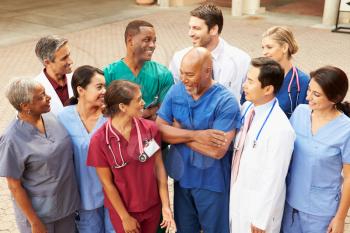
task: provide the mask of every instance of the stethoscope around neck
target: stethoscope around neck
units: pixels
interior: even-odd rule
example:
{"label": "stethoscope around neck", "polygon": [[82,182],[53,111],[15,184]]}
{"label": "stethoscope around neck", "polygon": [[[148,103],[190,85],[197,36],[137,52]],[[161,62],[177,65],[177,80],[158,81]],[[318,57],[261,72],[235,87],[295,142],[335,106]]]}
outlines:
{"label": "stethoscope around neck", "polygon": [[[295,66],[293,66],[292,69],[292,76],[290,80],[288,86],[288,90],[287,88],[290,104],[290,113],[292,113],[294,109],[295,109],[298,104],[299,97],[300,93],[300,85],[298,72]],[[295,104],[293,107],[293,102],[291,92],[291,88],[294,78],[295,76],[297,87],[297,94]]]}
{"label": "stethoscope around neck", "polygon": [[[114,163],[113,168],[117,168],[118,169],[126,166],[129,163],[125,162],[125,161],[121,151],[121,147],[120,138],[114,131],[112,128],[111,122],[111,118],[107,121],[106,125],[105,134],[105,138],[107,146],[109,149],[113,157]],[[140,158],[144,153],[143,144],[142,140],[139,126],[137,121],[134,117],[133,120],[135,124],[137,132],[138,142],[139,149],[140,155],[139,154],[139,159],[141,162],[145,162],[147,158],[143,160],[143,158]],[[119,156],[121,161],[121,164],[118,164],[115,153],[114,153],[110,143],[109,136],[109,132],[113,134],[113,135],[116,139],[118,143]]]}

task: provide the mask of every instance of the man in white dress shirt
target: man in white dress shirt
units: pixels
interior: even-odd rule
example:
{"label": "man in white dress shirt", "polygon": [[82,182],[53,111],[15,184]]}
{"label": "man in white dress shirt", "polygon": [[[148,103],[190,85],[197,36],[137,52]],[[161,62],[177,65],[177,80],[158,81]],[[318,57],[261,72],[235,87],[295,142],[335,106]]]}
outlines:
{"label": "man in white dress shirt", "polygon": [[[194,47],[204,47],[211,51],[213,62],[213,75],[214,79],[227,88],[233,93],[239,103],[242,91],[242,85],[245,79],[250,62],[250,56],[245,52],[237,48],[230,45],[222,38],[220,36],[223,26],[223,16],[221,10],[213,4],[204,4],[195,9],[190,12],[191,16],[189,22],[189,35],[192,39],[192,43]],[[188,47],[175,53],[170,63],[169,68],[173,75],[175,83],[180,82],[180,66],[183,56],[193,47]]]}
{"label": "man in white dress shirt", "polygon": [[230,197],[230,233],[279,233],[285,200],[285,181],[294,145],[295,134],[286,116],[279,106],[278,101],[275,96],[282,84],[284,77],[284,71],[278,63],[268,58],[256,58],[251,60],[251,66],[248,72],[247,79],[243,85],[243,89],[247,100],[242,107],[242,119],[244,125],[237,136],[235,143],[235,150],[232,165]]}
{"label": "man in white dress shirt", "polygon": [[35,47],[35,52],[38,58],[44,67],[41,72],[35,79],[43,85],[47,94],[51,96],[51,111],[56,115],[64,106],[68,104],[68,100],[73,94],[71,86],[71,78],[72,66],[73,62],[70,56],[70,50],[67,39],[62,38],[55,36],[50,35],[40,38]]}

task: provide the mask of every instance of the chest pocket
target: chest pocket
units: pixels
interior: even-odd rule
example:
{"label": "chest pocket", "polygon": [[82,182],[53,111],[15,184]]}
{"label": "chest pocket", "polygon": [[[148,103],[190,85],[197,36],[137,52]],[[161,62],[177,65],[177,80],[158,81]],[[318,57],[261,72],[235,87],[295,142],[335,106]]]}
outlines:
{"label": "chest pocket", "polygon": [[177,121],[181,124],[182,128],[186,128],[187,129],[191,128],[191,121],[190,116],[188,110],[188,103],[186,100],[178,98],[174,98],[172,102],[172,110],[174,118]]}

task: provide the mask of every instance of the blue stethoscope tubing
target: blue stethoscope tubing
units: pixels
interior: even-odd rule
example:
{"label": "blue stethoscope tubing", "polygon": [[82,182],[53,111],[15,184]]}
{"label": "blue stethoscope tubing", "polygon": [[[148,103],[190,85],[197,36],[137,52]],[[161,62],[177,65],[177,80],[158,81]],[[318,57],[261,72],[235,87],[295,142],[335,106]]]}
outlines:
{"label": "blue stethoscope tubing", "polygon": [[[292,68],[292,76],[290,80],[288,85],[288,89],[287,89],[290,102],[290,106],[291,114],[295,108],[298,104],[299,97],[300,93],[300,85],[298,72],[296,67],[294,65]],[[296,79],[297,89],[297,94],[294,109],[293,106],[293,102],[291,92],[291,88],[294,78]]]}
{"label": "blue stethoscope tubing", "polygon": [[[255,148],[257,142],[261,133],[261,132],[270,116],[277,102],[277,99],[275,99],[272,106],[269,111],[269,112],[264,121],[257,134],[253,144],[253,148]],[[242,117],[241,118],[241,123],[245,117],[245,116],[248,111],[252,107],[253,103],[250,103],[244,113]]]}

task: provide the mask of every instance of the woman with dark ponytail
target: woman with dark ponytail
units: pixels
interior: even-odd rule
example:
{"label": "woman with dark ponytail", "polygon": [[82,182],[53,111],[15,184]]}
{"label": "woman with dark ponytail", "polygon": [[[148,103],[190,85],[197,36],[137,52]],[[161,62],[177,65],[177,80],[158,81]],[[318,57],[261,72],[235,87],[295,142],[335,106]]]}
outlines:
{"label": "woman with dark ponytail", "polygon": [[311,78],[307,94],[308,105],[299,105],[293,114],[290,120],[297,135],[287,183],[287,195],[284,215],[282,225],[282,233],[308,232],[313,233],[325,232],[344,233],[344,223],[350,204],[350,103],[343,102],[348,90],[348,79],[346,75],[341,69],[331,66],[325,66],[310,73]]}
{"label": "woman with dark ponytail", "polygon": [[70,135],[74,149],[74,157],[75,171],[78,183],[81,200],[81,207],[76,217],[76,224],[80,233],[97,233],[114,232],[113,228],[111,224],[108,212],[104,207],[104,201],[102,187],[98,179],[95,168],[89,167],[86,164],[87,154],[91,136],[107,120],[103,116],[102,112],[104,107],[105,81],[103,73],[100,69],[88,65],[84,65],[76,69],[73,75],[71,83],[74,95],[70,100],[70,106],[64,108],[58,115],[58,119],[64,126]]}

